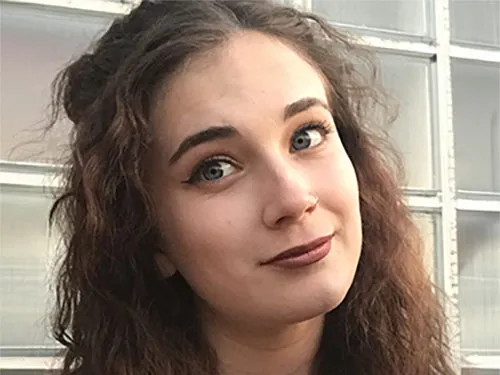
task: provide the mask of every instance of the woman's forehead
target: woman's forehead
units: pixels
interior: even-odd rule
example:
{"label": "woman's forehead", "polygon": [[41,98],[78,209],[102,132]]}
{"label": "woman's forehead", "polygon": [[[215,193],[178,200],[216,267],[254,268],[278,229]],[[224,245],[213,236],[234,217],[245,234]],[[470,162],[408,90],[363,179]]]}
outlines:
{"label": "woman's forehead", "polygon": [[282,118],[285,106],[307,96],[327,101],[324,85],[321,75],[293,49],[277,40],[259,33],[251,32],[237,35],[215,53],[211,53],[191,60],[181,72],[169,79],[157,101],[155,111],[155,123],[159,130],[164,129],[173,137],[178,124],[186,132],[186,126],[195,125],[201,121],[205,126],[207,121],[221,123],[248,122],[249,118],[259,115],[274,118]]}

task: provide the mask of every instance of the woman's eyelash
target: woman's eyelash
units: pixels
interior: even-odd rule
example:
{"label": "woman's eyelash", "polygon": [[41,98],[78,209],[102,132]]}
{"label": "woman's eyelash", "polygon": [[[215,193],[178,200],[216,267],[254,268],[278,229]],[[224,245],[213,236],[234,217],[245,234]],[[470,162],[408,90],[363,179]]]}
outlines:
{"label": "woman's eyelash", "polygon": [[307,123],[298,128],[295,132],[296,133],[301,131],[312,130],[316,130],[320,131],[323,135],[327,135],[333,132],[334,131],[334,127],[327,121],[323,121],[319,122],[313,122]]}

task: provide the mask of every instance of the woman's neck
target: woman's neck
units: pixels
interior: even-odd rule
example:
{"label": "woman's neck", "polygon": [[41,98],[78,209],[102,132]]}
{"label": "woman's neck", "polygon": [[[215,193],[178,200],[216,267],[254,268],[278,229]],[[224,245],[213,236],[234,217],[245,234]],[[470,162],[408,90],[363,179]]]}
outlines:
{"label": "woman's neck", "polygon": [[319,346],[323,329],[324,317],[320,317],[278,329],[273,330],[255,327],[250,328],[237,323],[229,322],[211,315],[204,317],[203,324],[208,340],[218,357],[220,375],[259,375],[263,374],[284,375],[312,375],[314,370],[314,362]]}

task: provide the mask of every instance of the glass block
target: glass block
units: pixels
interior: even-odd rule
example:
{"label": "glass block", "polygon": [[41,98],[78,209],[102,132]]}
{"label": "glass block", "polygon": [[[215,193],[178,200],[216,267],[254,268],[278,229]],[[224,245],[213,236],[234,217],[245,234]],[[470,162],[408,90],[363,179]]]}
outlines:
{"label": "glass block", "polygon": [[30,162],[52,162],[61,156],[68,142],[69,123],[61,123],[47,137],[43,137],[42,129],[47,125],[49,117],[48,105],[50,104],[50,86],[57,73],[72,59],[84,52],[92,42],[111,23],[111,16],[57,10],[53,7],[32,7],[2,2],[0,15],[1,29],[0,58],[1,73],[0,88],[1,105],[0,118],[0,159]]}
{"label": "glass block", "polygon": [[318,0],[312,0],[312,7],[313,11],[325,17],[332,22],[367,28],[386,30],[418,35],[429,35],[429,22],[428,11],[431,4],[431,0]]}
{"label": "glass block", "polygon": [[406,169],[407,181],[407,187],[422,189],[434,188],[433,154],[432,143],[432,126],[430,108],[429,76],[430,60],[391,55],[379,55],[381,62],[381,77],[382,83],[398,107],[398,117],[389,129],[389,134],[393,139],[399,152],[403,155]]}
{"label": "glass block", "polygon": [[49,241],[48,214],[50,209],[51,199],[38,191],[0,186],[0,301],[0,348],[3,356],[13,356],[17,353],[39,355],[39,352],[56,346],[56,342],[49,337],[48,316],[53,299],[49,289],[51,267],[54,259],[55,242]]}
{"label": "glass block", "polygon": [[478,191],[500,192],[500,65],[490,65],[452,60],[452,82],[453,104],[453,116],[455,136],[456,174],[457,188],[461,190]]}
{"label": "glass block", "polygon": [[459,267],[459,303],[461,319],[461,334],[463,354],[468,356],[473,355],[491,356],[500,354],[500,301],[500,213],[490,212],[459,212],[457,218],[458,249]]}
{"label": "glass block", "polygon": [[453,42],[486,46],[496,48],[500,47],[500,0],[450,0],[451,26],[451,36]]}

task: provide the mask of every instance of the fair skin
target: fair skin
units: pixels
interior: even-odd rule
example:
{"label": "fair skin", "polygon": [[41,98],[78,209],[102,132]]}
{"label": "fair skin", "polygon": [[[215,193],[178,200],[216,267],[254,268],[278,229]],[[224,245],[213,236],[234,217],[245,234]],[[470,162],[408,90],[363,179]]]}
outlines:
{"label": "fair skin", "polygon": [[[191,59],[174,77],[169,77],[153,111],[159,162],[157,166],[154,195],[159,213],[160,228],[165,235],[165,251],[156,258],[166,277],[179,271],[196,293],[205,331],[220,360],[220,370],[223,375],[249,374],[301,375],[311,373],[311,364],[320,340],[324,315],[342,302],[353,281],[361,250],[361,225],[356,174],[337,133],[329,108],[324,82],[319,73],[292,49],[276,40],[258,33],[242,32],[235,35],[222,47]],[[318,239],[327,238],[328,253],[320,260],[305,266],[289,268],[265,262],[286,250]],[[216,130],[185,147],[185,139],[212,127]]]}

